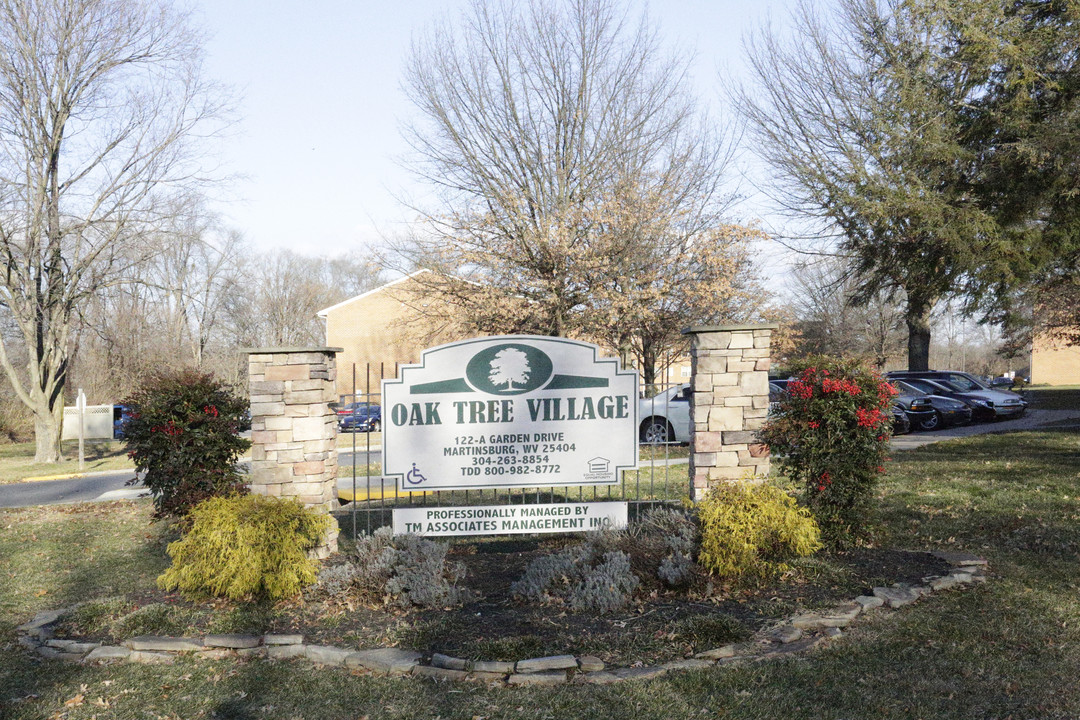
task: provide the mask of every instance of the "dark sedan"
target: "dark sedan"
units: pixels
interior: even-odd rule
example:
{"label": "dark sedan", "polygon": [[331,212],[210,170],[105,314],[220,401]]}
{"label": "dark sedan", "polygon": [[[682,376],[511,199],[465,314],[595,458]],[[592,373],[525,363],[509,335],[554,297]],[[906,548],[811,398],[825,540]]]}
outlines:
{"label": "dark sedan", "polygon": [[928,431],[952,426],[966,424],[971,421],[973,412],[972,407],[960,400],[927,392],[910,384],[906,381],[896,381],[896,387],[904,393],[926,398],[934,409],[934,415],[924,420],[916,428]]}
{"label": "dark sedan", "polygon": [[930,401],[921,393],[914,393],[903,388],[897,387],[899,394],[893,398],[894,405],[901,407],[908,417],[911,427],[920,428],[935,416],[935,411]]}
{"label": "dark sedan", "polygon": [[337,412],[339,432],[378,432],[381,428],[381,406],[363,403],[352,404],[351,411],[346,413]]}
{"label": "dark sedan", "polygon": [[1021,416],[1027,405],[1019,400],[1003,396],[1001,392],[990,390],[974,390],[964,391],[949,381],[941,380],[930,380],[922,378],[904,378],[904,382],[926,393],[954,399],[965,403],[971,408],[973,421],[982,422]]}
{"label": "dark sedan", "polygon": [[[887,374],[891,381],[901,380],[908,381],[916,379],[929,381],[947,388],[953,393],[960,393],[984,401],[983,406],[973,406],[977,420],[982,419],[1004,419],[1022,416],[1027,408],[1027,402],[1018,394],[1004,389],[992,387],[981,378],[966,372],[947,370],[939,371],[894,371]],[[949,394],[953,397],[971,405],[967,398]],[[994,413],[987,412],[992,408]]]}
{"label": "dark sedan", "polygon": [[893,405],[892,410],[893,415],[892,430],[893,435],[899,435],[908,433],[911,429],[911,423],[904,408],[899,405]]}

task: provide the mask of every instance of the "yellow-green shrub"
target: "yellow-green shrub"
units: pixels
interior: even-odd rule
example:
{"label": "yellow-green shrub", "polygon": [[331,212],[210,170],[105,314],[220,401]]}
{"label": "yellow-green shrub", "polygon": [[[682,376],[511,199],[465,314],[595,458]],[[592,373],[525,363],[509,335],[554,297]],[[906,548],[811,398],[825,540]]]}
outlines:
{"label": "yellow-green shrub", "polygon": [[788,560],[811,554],[821,547],[819,528],[807,509],[798,507],[793,497],[772,485],[740,483],[712,490],[698,506],[702,537],[698,560],[700,564],[713,574],[729,580],[749,580],[767,578],[788,569]]}
{"label": "yellow-green shrub", "polygon": [[276,600],[292,596],[317,579],[317,564],[307,557],[306,551],[316,546],[328,529],[331,519],[304,508],[299,502],[253,495],[210,498],[196,505],[188,515],[189,528],[181,539],[169,544],[168,552],[174,562],[158,579],[158,585],[165,590],[178,589],[184,596],[192,599],[213,596],[241,599]]}

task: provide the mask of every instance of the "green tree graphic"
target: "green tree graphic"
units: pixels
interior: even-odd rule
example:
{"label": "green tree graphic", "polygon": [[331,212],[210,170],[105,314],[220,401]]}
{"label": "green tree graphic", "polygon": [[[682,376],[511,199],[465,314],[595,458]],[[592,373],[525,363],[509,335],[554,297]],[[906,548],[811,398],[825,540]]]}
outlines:
{"label": "green tree graphic", "polygon": [[489,374],[489,381],[495,386],[505,385],[507,390],[513,390],[514,384],[523,385],[528,381],[530,373],[530,367],[526,353],[514,348],[505,348],[497,353],[491,363],[491,370]]}

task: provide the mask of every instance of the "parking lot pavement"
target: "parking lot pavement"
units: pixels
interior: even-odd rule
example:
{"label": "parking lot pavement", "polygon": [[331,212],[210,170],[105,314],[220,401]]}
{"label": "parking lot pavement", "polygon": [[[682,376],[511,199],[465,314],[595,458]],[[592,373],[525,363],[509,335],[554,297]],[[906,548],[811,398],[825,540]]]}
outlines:
{"label": "parking lot pavement", "polygon": [[908,450],[943,441],[981,434],[1014,432],[1024,430],[1038,429],[1049,424],[1056,424],[1074,420],[1080,427],[1080,410],[1045,410],[1029,409],[1022,418],[996,422],[973,424],[928,432],[920,432],[894,437],[891,442],[891,448],[895,450]]}

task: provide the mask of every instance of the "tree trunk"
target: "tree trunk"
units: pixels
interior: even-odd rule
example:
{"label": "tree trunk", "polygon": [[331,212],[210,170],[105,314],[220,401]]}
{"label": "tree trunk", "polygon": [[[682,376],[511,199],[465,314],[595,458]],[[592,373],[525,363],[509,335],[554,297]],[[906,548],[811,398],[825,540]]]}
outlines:
{"label": "tree trunk", "polygon": [[642,363],[641,371],[643,384],[646,391],[646,396],[650,397],[655,394],[656,370],[656,351],[653,345],[648,342],[643,342]]}
{"label": "tree trunk", "polygon": [[908,305],[905,315],[905,319],[908,330],[908,369],[914,371],[929,370],[929,353],[931,336],[930,323],[930,318],[933,302],[927,299],[916,298],[909,296]]}
{"label": "tree trunk", "polygon": [[63,409],[62,400],[58,402],[55,408],[48,408],[48,398],[35,398],[34,416],[35,438],[36,449],[34,463],[55,463],[61,461],[61,440]]}

